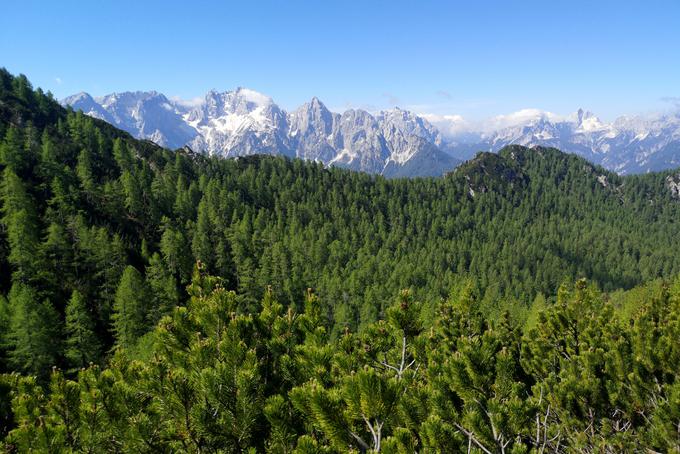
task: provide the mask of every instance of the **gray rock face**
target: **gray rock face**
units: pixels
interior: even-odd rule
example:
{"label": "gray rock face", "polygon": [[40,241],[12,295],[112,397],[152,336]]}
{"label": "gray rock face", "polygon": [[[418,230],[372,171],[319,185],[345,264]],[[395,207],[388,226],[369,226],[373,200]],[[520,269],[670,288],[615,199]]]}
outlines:
{"label": "gray rock face", "polygon": [[182,117],[184,110],[181,106],[169,100],[163,95],[153,92],[130,92],[113,94],[97,98],[93,98],[86,93],[82,93],[65,99],[61,104],[66,104],[89,115],[106,121],[142,139],[149,139],[163,146],[175,148],[185,144],[192,140],[198,133],[186,123]]}
{"label": "gray rock face", "polygon": [[675,175],[671,175],[667,176],[666,181],[666,185],[670,192],[673,198],[680,199],[680,173]]}
{"label": "gray rock face", "polygon": [[231,157],[256,154],[283,154],[287,156],[294,156],[288,135],[288,116],[270,98],[248,89],[239,88],[235,91],[220,93],[212,91],[207,94],[202,104],[187,112],[183,117],[187,124],[198,132],[196,137],[187,144],[193,149],[204,151],[208,153]]}
{"label": "gray rock face", "polygon": [[580,109],[567,119],[559,119],[554,115],[532,110],[520,121],[480,132],[466,130],[453,137],[443,137],[439,130],[422,117],[398,108],[373,115],[363,110],[349,110],[340,114],[329,111],[319,99],[314,98],[289,114],[280,108],[269,97],[245,88],[227,92],[210,91],[199,104],[193,106],[173,101],[156,92],[129,92],[94,98],[84,92],[65,99],[62,103],[109,122],[139,138],[150,139],[166,147],[177,148],[186,145],[197,151],[228,157],[255,154],[280,154],[371,173],[404,176],[443,175],[463,160],[472,158],[480,151],[497,151],[510,144],[553,147],[583,156],[590,161],[622,174],[647,172],[680,167],[680,114],[649,117],[622,117],[611,123],[603,122],[591,113]]}
{"label": "gray rock face", "polygon": [[176,148],[186,145],[195,150],[214,155],[229,157],[257,154],[277,154],[305,159],[364,172],[400,176],[432,176],[441,175],[453,169],[460,162],[441,151],[442,139],[438,131],[424,119],[409,112],[397,109],[374,115],[362,110],[349,110],[341,114],[330,112],[319,99],[315,98],[289,114],[278,107],[269,97],[245,88],[239,88],[233,91],[221,93],[214,91],[208,92],[200,104],[191,107],[178,102],[174,102],[155,92],[131,92],[111,95],[95,99],[84,93],[67,98],[62,103],[111,123],[138,137],[153,140],[161,145]]}
{"label": "gray rock face", "polygon": [[415,150],[420,150],[428,143],[437,147],[441,146],[443,141],[441,135],[438,130],[425,120],[410,112],[396,108],[393,110],[382,112],[378,115],[377,120],[381,126],[381,130],[390,151],[389,161],[398,166],[404,164],[411,159]]}
{"label": "gray rock face", "polygon": [[525,123],[484,133],[478,133],[476,138],[466,137],[465,141],[454,141],[444,146],[450,153],[464,159],[472,157],[477,150],[497,151],[508,145],[541,146],[554,147],[566,152],[578,154],[595,163],[621,174],[642,173],[661,170],[680,166],[680,117],[676,115],[665,115],[648,118],[638,117],[622,117],[611,123],[604,123],[591,113],[579,109],[571,118],[564,120],[553,120],[544,116],[531,119]]}
{"label": "gray rock face", "polygon": [[104,107],[88,94],[84,92],[82,92],[68,97],[61,101],[62,105],[74,107],[75,110],[79,110],[88,115],[108,122],[116,125],[116,121],[112,116]]}
{"label": "gray rock face", "polygon": [[390,152],[377,120],[367,112],[362,110],[348,110],[340,116],[334,138],[334,144],[338,155],[329,163],[355,170],[363,170],[374,173],[381,173],[390,155]]}
{"label": "gray rock face", "polygon": [[339,115],[331,112],[315,97],[310,102],[306,103],[290,114],[289,120],[290,124],[289,135],[297,157],[305,159],[328,163],[334,159],[337,154],[335,142],[335,136]]}

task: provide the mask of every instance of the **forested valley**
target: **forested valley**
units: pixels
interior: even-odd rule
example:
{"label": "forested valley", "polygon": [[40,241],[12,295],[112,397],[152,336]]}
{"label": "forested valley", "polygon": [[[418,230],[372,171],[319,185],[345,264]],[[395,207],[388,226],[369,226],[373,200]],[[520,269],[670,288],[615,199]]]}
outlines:
{"label": "forested valley", "polygon": [[295,453],[394,452],[680,452],[680,341],[680,202],[675,171],[621,177],[557,149],[510,146],[497,154],[481,153],[443,178],[391,179],[273,156],[220,159],[186,149],[170,150],[140,141],[106,123],[61,107],[50,94],[34,89],[26,77],[0,70],[0,444],[6,452],[251,452]]}

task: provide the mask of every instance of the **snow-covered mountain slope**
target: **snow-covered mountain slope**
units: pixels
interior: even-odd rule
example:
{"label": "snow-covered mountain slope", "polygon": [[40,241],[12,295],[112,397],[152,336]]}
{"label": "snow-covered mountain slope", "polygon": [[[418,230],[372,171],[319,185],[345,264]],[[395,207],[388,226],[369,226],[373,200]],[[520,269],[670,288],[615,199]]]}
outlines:
{"label": "snow-covered mountain slope", "polygon": [[548,146],[557,148],[563,151],[578,154],[595,163],[622,174],[640,173],[680,167],[680,117],[676,115],[659,115],[651,117],[621,117],[611,123],[604,123],[592,113],[580,109],[567,118],[560,119],[553,115],[541,112],[536,112],[519,123],[484,132],[462,138],[449,140],[443,147],[446,151],[463,159],[468,159],[480,150],[497,151],[508,145],[515,144],[527,146]]}
{"label": "snow-covered mountain slope", "polygon": [[233,91],[223,92],[210,91],[199,104],[191,107],[184,103],[172,101],[157,92],[129,92],[93,98],[84,92],[65,99],[63,103],[92,116],[105,120],[138,137],[153,140],[161,145],[176,148],[186,145],[197,151],[228,157],[256,154],[276,154],[318,161],[325,164],[373,173],[397,176],[424,176],[441,175],[453,169],[460,161],[440,150],[443,140],[438,131],[424,119],[409,112],[397,109],[373,115],[363,110],[349,110],[341,114],[330,112],[319,99],[315,98],[291,113],[283,111],[269,97],[245,88],[239,88]]}
{"label": "snow-covered mountain slope", "polygon": [[172,100],[156,92],[129,92],[94,98],[84,92],[62,100],[64,104],[111,123],[139,138],[149,139],[172,149],[187,145],[195,150],[228,157],[255,154],[279,154],[372,173],[399,176],[441,175],[451,170],[462,160],[471,159],[478,151],[497,151],[508,145],[547,146],[580,155],[593,162],[620,173],[638,173],[680,167],[680,113],[645,117],[621,117],[610,123],[603,122],[595,115],[581,109],[566,118],[532,108],[492,118],[476,130],[460,116],[421,116],[398,108],[373,114],[362,110],[348,110],[342,113],[332,112],[316,97],[288,114],[269,97],[244,87],[228,92],[209,91],[201,102],[192,104]]}
{"label": "snow-covered mountain slope", "polygon": [[212,90],[205,97],[203,103],[186,113],[183,117],[187,124],[197,132],[197,136],[188,145],[193,149],[206,151],[211,154],[217,154],[229,157],[256,154],[283,154],[289,156],[294,156],[288,135],[288,116],[269,98],[257,92],[243,88],[239,88],[234,91],[221,93]]}
{"label": "snow-covered mountain slope", "polygon": [[198,134],[196,130],[186,123],[183,117],[186,113],[186,108],[179,104],[170,100],[160,93],[152,92],[132,92],[118,93],[96,98],[92,97],[86,93],[81,93],[65,99],[62,104],[71,106],[89,115],[106,121],[132,134],[138,138],[152,140],[160,145],[175,148],[183,145],[194,139]]}

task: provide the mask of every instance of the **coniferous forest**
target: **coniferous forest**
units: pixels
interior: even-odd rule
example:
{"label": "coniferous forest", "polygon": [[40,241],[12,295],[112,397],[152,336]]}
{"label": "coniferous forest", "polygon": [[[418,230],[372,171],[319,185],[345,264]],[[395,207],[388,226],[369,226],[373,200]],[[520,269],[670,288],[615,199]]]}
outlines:
{"label": "coniferous forest", "polygon": [[497,154],[481,153],[443,178],[391,179],[267,155],[222,160],[185,149],[171,151],[134,138],[106,123],[60,107],[51,94],[33,89],[27,78],[0,71],[0,444],[5,452],[252,452],[297,453],[375,452],[398,453],[680,452],[680,240],[680,201],[667,186],[677,171],[622,177],[555,149],[511,146]]}

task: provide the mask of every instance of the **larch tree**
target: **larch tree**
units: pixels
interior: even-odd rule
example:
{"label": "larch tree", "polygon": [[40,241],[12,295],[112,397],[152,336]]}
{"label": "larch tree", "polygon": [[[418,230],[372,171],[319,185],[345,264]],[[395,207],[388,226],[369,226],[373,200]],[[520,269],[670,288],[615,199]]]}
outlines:
{"label": "larch tree", "polygon": [[66,336],[65,345],[65,356],[68,363],[71,368],[76,369],[86,367],[89,363],[94,363],[99,359],[100,351],[100,343],[95,330],[95,326],[84,297],[80,292],[74,290],[65,310],[65,332]]}
{"label": "larch tree", "polygon": [[113,327],[117,347],[133,347],[138,339],[149,330],[148,318],[149,294],[148,289],[142,275],[133,266],[126,266],[115,294],[112,319]]}

